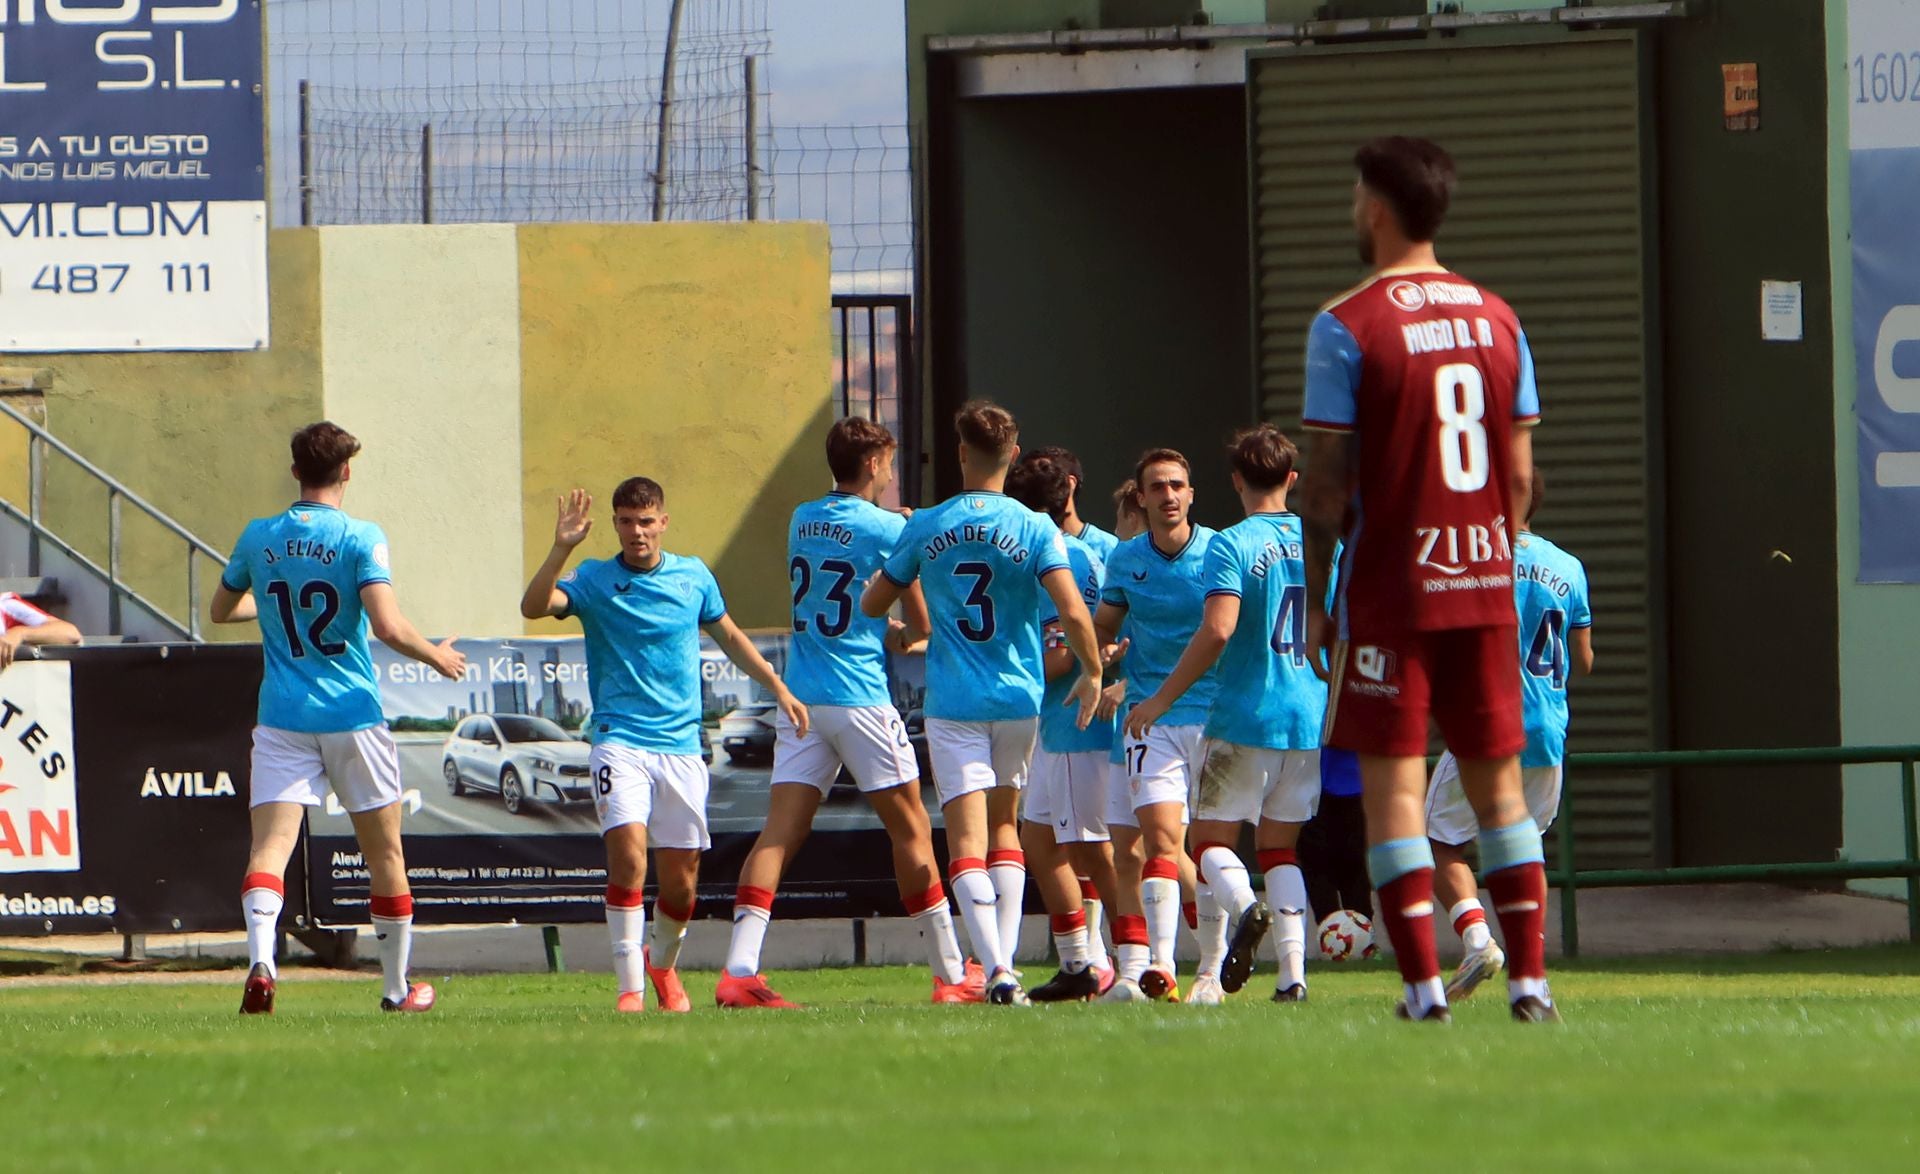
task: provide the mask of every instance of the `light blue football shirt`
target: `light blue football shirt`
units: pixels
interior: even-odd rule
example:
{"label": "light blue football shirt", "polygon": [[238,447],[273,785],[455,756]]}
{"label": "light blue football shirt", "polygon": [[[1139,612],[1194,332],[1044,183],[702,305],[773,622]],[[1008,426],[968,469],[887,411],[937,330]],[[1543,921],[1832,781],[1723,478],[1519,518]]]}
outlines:
{"label": "light blue football shirt", "polygon": [[[1121,544],[1109,562],[1101,602],[1127,609],[1127,635],[1131,642],[1125,658],[1129,680],[1129,697],[1133,703],[1153,695],[1171,672],[1202,621],[1205,593],[1203,576],[1207,551],[1218,533],[1204,526],[1194,526],[1187,545],[1175,555],[1164,554],[1153,542],[1150,531]],[[1177,699],[1158,724],[1171,726],[1200,725],[1207,721],[1218,687],[1217,665]]]}
{"label": "light blue football shirt", "polygon": [[1515,582],[1522,666],[1523,721],[1527,740],[1520,760],[1523,767],[1553,766],[1563,761],[1569,718],[1567,696],[1570,661],[1567,632],[1592,626],[1587,576],[1581,561],[1542,537],[1522,531],[1515,541]]}
{"label": "light blue football shirt", "polygon": [[1074,537],[1084,544],[1104,563],[1110,560],[1113,553],[1121,542],[1116,536],[1091,523],[1083,521],[1081,533]]}
{"label": "light blue football shirt", "polygon": [[792,635],[784,680],[794,695],[806,705],[883,706],[892,704],[887,684],[884,643],[889,620],[867,618],[858,606],[859,595],[895,546],[907,519],[852,494],[836,492],[796,508],[788,530],[789,581],[792,592]]}
{"label": "light blue football shirt", "polygon": [[944,720],[983,722],[1037,717],[1043,693],[1041,577],[1055,570],[1070,570],[1063,537],[1052,521],[997,492],[968,491],[911,517],[882,572],[898,587],[921,581],[933,625],[927,652],[925,715]]}
{"label": "light blue football shirt", "polygon": [[1205,565],[1206,596],[1231,595],[1241,598],[1239,621],[1217,664],[1218,692],[1205,731],[1208,736],[1235,744],[1281,750],[1305,750],[1318,748],[1328,690],[1315,673],[1308,655],[1306,619],[1307,597],[1301,520],[1293,513],[1255,513],[1219,534],[1208,548]]}
{"label": "light blue football shirt", "polygon": [[377,673],[370,655],[360,588],[390,581],[388,545],[380,528],[325,504],[297,502],[279,515],[252,520],[243,531],[221,581],[235,592],[254,592],[264,656],[264,674],[259,698],[258,721],[263,726],[304,733],[349,732],[379,726],[384,720]]}
{"label": "light blue football shirt", "polygon": [[[1047,681],[1041,707],[1040,747],[1053,755],[1109,750],[1114,740],[1114,721],[1094,719],[1084,731],[1078,728],[1078,708],[1065,704],[1082,671],[1077,663],[1069,672]],[[1065,535],[1064,539],[1075,584],[1090,613],[1098,607],[1105,566],[1099,555],[1079,538]],[[1051,596],[1042,592],[1043,625],[1059,624],[1059,615]],[[1065,646],[1064,634],[1048,634],[1048,647]]]}
{"label": "light blue football shirt", "polygon": [[583,629],[592,706],[592,742],[667,754],[698,755],[701,718],[700,629],[725,617],[726,609],[718,584],[707,567],[699,558],[663,553],[661,561],[651,572],[634,569],[621,557],[585,562],[557,584],[569,601],[562,618],[577,617]]}

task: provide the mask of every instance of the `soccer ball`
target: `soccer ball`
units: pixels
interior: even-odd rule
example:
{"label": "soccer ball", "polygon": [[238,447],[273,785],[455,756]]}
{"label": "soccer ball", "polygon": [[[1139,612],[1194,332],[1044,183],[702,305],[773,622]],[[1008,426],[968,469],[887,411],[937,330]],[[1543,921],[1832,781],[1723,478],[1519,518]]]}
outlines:
{"label": "soccer ball", "polygon": [[1374,944],[1371,922],[1367,916],[1356,911],[1343,909],[1331,913],[1318,924],[1318,942],[1322,957],[1327,960],[1338,962],[1371,958],[1378,952]]}

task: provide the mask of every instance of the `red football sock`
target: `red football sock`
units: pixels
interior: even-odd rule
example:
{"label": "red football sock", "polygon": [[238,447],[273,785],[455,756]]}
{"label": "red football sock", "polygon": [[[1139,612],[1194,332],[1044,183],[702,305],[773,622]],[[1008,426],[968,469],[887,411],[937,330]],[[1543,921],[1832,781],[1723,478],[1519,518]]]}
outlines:
{"label": "red football sock", "polygon": [[1484,878],[1505,938],[1509,976],[1516,979],[1544,978],[1546,974],[1544,958],[1544,931],[1547,897],[1547,887],[1543,863],[1530,862],[1488,874]]}
{"label": "red football sock", "polygon": [[1403,980],[1408,983],[1419,983],[1440,976],[1433,927],[1433,869],[1420,868],[1403,875],[1377,889],[1381,911]]}

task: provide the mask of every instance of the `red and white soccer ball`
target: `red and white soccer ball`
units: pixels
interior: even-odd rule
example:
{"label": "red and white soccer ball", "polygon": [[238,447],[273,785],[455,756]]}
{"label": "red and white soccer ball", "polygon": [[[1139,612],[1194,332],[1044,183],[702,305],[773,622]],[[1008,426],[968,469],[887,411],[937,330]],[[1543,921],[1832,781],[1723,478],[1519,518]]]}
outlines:
{"label": "red and white soccer ball", "polygon": [[1328,961],[1341,962],[1371,958],[1377,953],[1370,918],[1358,912],[1344,909],[1331,913],[1318,924],[1318,942],[1322,957]]}

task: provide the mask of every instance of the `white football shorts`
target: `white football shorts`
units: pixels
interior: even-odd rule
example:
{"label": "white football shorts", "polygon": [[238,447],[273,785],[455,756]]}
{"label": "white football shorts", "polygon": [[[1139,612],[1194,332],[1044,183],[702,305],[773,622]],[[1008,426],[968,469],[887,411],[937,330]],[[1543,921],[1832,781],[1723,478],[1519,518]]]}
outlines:
{"label": "white football shorts", "polygon": [[963,722],[929,717],[925,720],[929,755],[938,801],[942,807],[964,795],[997,787],[1024,788],[1037,737],[1038,718],[987,722]]}
{"label": "white football shorts", "polygon": [[668,754],[617,745],[595,744],[588,760],[595,793],[595,806],[603,835],[622,825],[637,823],[647,827],[649,847],[703,850],[711,846],[706,811],[710,780],[707,766],[698,754]]}
{"label": "white football shorts", "polygon": [[1024,797],[1024,819],[1050,827],[1057,844],[1109,841],[1105,815],[1110,767],[1106,750],[1058,754],[1041,750],[1035,752]]}
{"label": "white football shorts", "polygon": [[1116,827],[1138,828],[1137,819],[1133,812],[1128,760],[1124,757],[1117,760],[1110,757],[1108,761],[1104,816],[1109,829]]}
{"label": "white football shorts", "polygon": [[[1429,784],[1427,798],[1428,836],[1436,842],[1453,846],[1461,846],[1476,839],[1480,831],[1476,816],[1464,792],[1456,759],[1449,751],[1439,760]],[[1522,768],[1523,795],[1530,814],[1543,835],[1557,817],[1563,781],[1563,767],[1556,765]]]}
{"label": "white football shorts", "polygon": [[265,726],[254,727],[250,782],[250,807],[279,802],[319,807],[329,787],[347,812],[356,814],[383,808],[402,799],[402,787],[397,747],[388,727],[384,724],[361,730],[331,733],[306,733]]}
{"label": "white football shorts", "polygon": [[1165,803],[1180,803],[1185,823],[1205,757],[1204,726],[1195,724],[1177,726],[1155,725],[1142,740],[1129,739],[1125,748],[1132,810],[1136,811],[1147,806]]}
{"label": "white football shorts", "polygon": [[1304,824],[1317,812],[1320,789],[1319,750],[1282,750],[1248,746],[1208,738],[1205,763],[1200,776],[1193,814],[1195,820],[1246,822],[1268,821]]}
{"label": "white football shorts", "polygon": [[905,725],[894,706],[851,707],[819,705],[809,707],[810,728],[803,739],[782,711],[776,721],[777,738],[771,777],[772,785],[799,783],[814,787],[826,797],[844,764],[862,794],[880,791],[917,781],[918,767]]}

